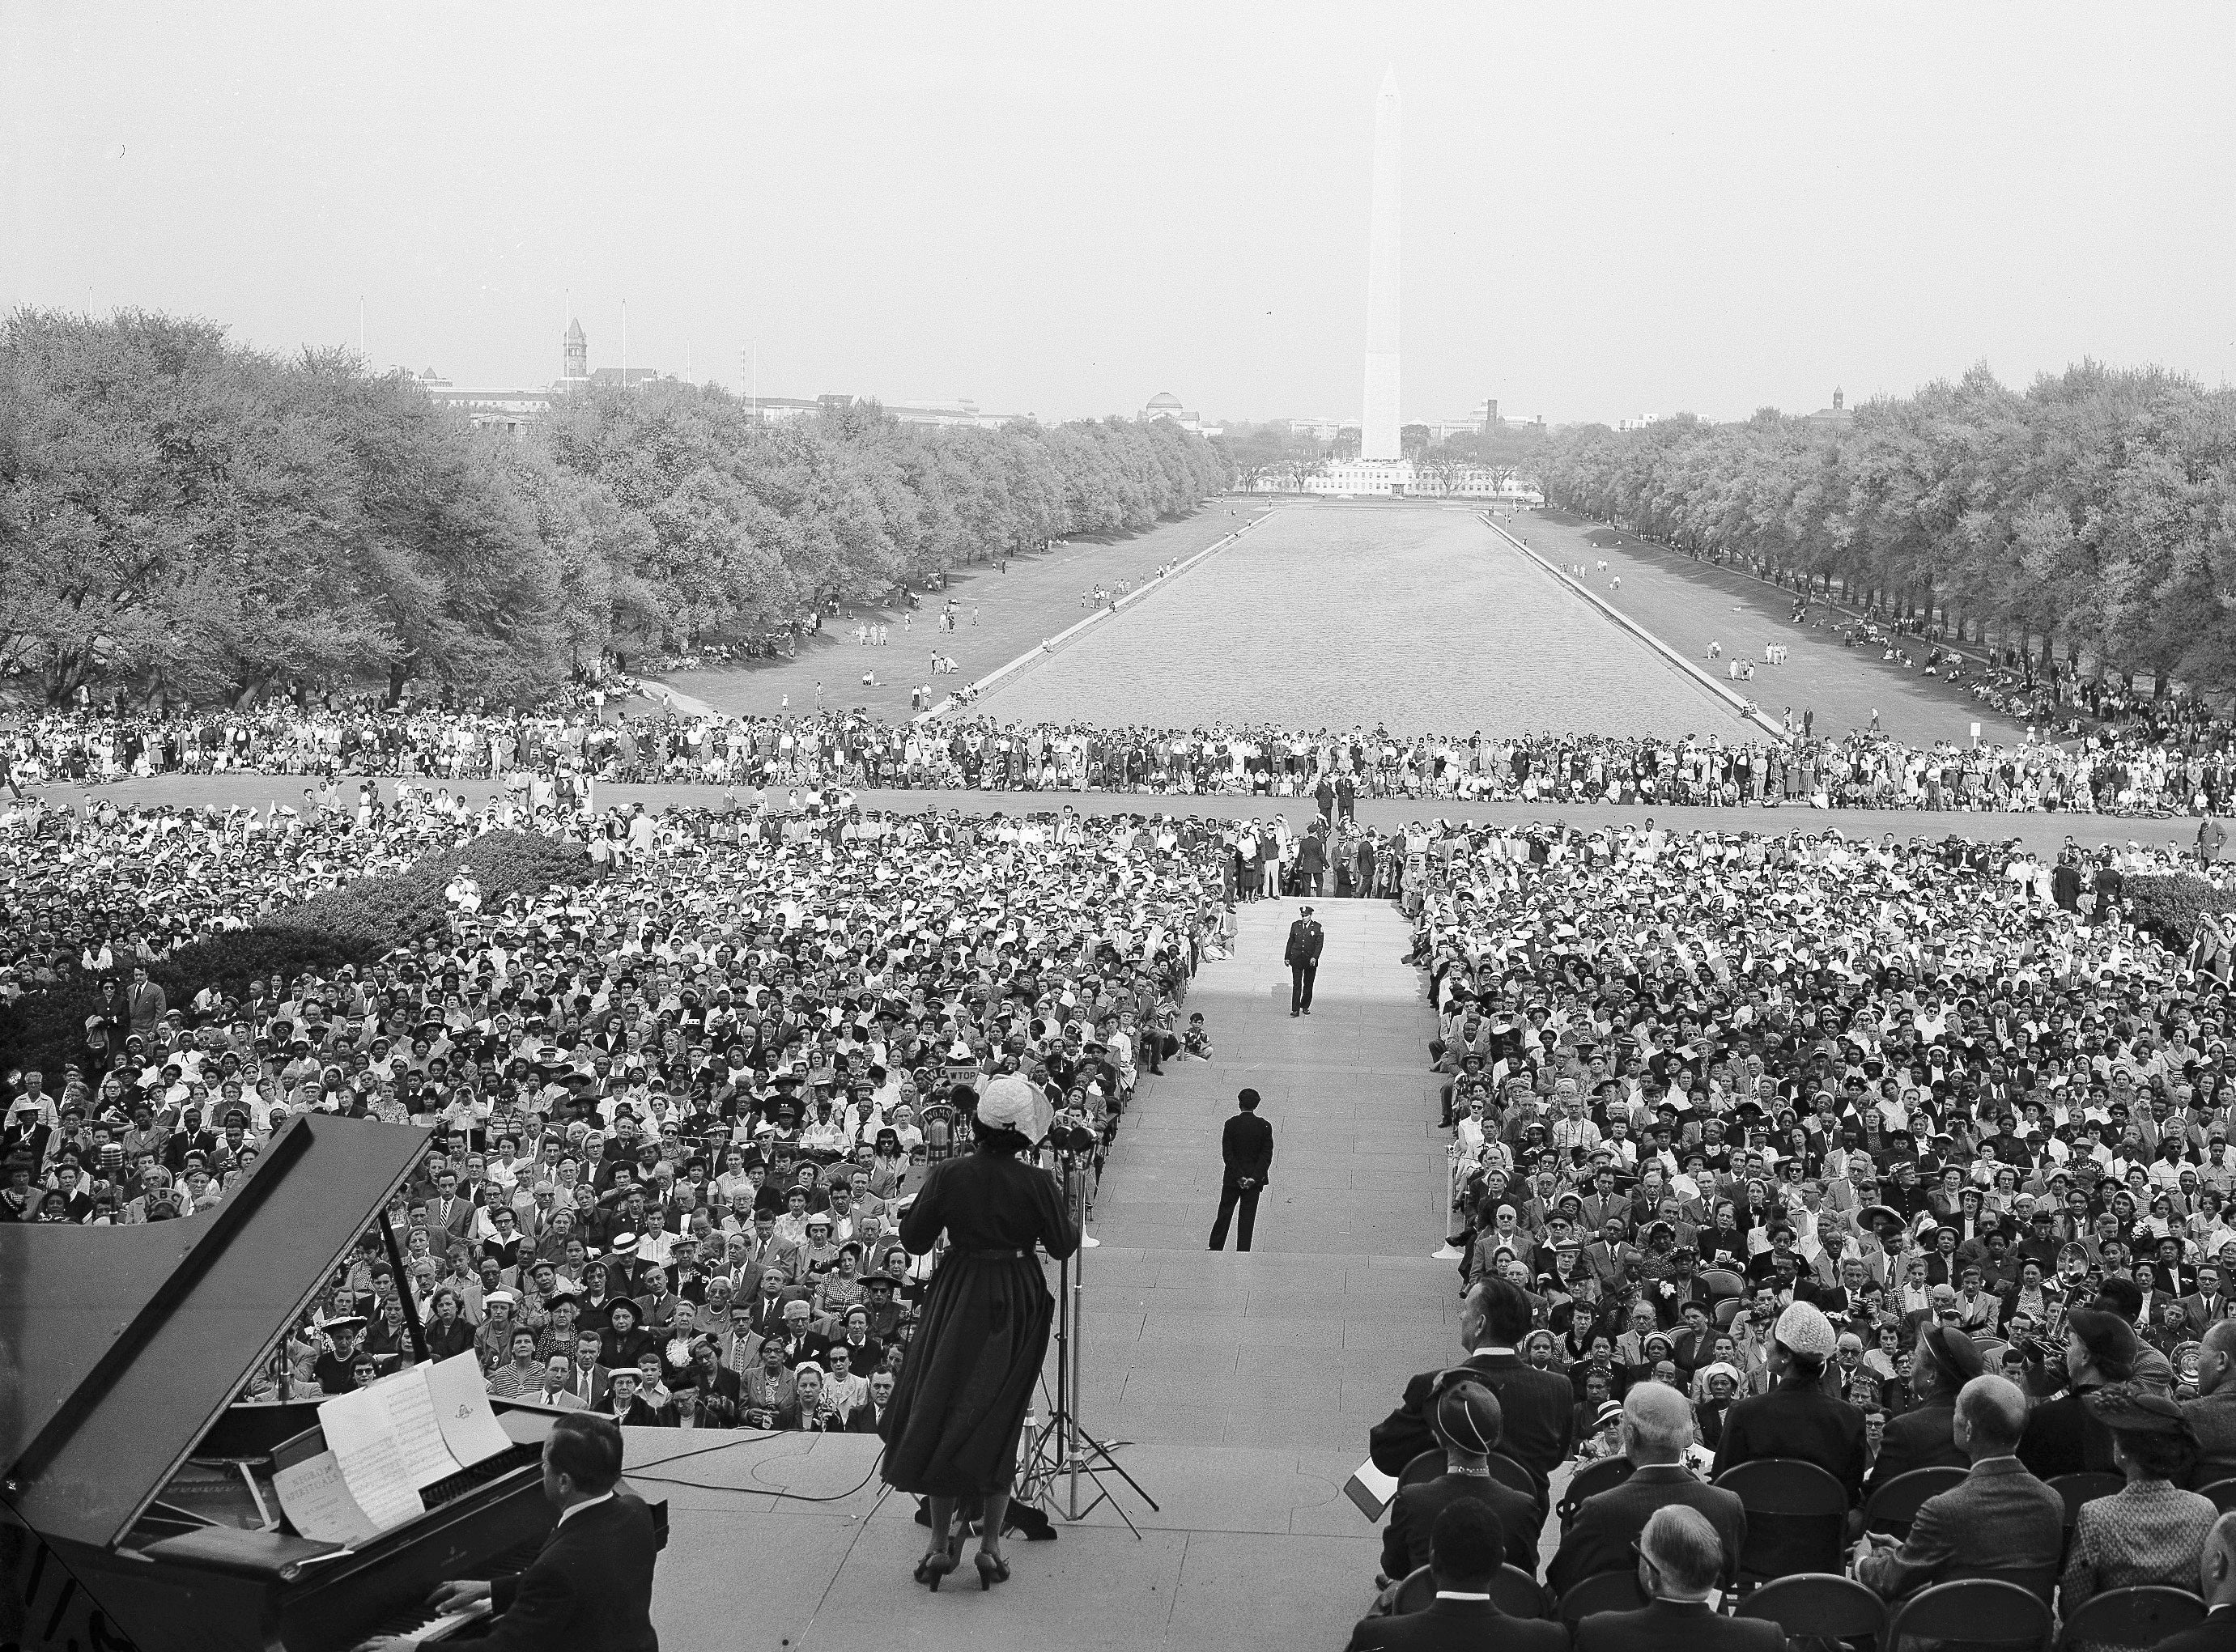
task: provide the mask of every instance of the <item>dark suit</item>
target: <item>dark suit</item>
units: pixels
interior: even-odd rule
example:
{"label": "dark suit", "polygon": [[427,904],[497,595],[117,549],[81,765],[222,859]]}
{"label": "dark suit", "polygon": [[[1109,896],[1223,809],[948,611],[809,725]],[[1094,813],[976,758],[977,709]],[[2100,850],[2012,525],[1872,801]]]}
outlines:
{"label": "dark suit", "polygon": [[1859,1498],[1868,1455],[1865,1429],[1861,1411],[1851,1403],[1827,1396],[1817,1384],[1788,1379],[1766,1394],[1736,1401],[1725,1419],[1711,1478],[1720,1478],[1726,1470],[1746,1461],[1774,1458],[1799,1459],[1823,1467],[1845,1487],[1851,1504]]}
{"label": "dark suit", "polygon": [[1487,1601],[1439,1600],[1421,1611],[1400,1616],[1369,1617],[1355,1625],[1347,1652],[1477,1652],[1480,1648],[1498,1648],[1503,1652],[1567,1652],[1568,1639],[1566,1629],[1559,1623],[1513,1617]]}
{"label": "dark suit", "polygon": [[1538,1540],[1545,1513],[1530,1496],[1486,1475],[1476,1476],[1448,1472],[1433,1480],[1401,1488],[1391,1505],[1390,1522],[1384,1537],[1382,1570],[1394,1580],[1430,1562],[1432,1531],[1437,1517],[1455,1502],[1470,1499],[1486,1504],[1498,1518],[1504,1535],[1506,1561],[1534,1577],[1537,1571]]}
{"label": "dark suit", "polygon": [[1698,1511],[1713,1524],[1725,1547],[1726,1582],[1734,1575],[1746,1540],[1747,1524],[1743,1504],[1736,1493],[1701,1483],[1680,1465],[1649,1465],[1638,1469],[1628,1482],[1588,1498],[1579,1509],[1548,1570],[1548,1581],[1562,1594],[1583,1579],[1604,1572],[1629,1570],[1635,1563],[1630,1548],[1656,1509],[1678,1504]]}
{"label": "dark suit", "polygon": [[1970,1458],[1953,1440],[1954,1405],[1944,1399],[1891,1419],[1886,1426],[1879,1454],[1875,1460],[1864,1488],[1867,1498],[1900,1474],[1927,1467],[1969,1468]]}
{"label": "dark suit", "polygon": [[2154,1652],[2236,1652],[2236,1608],[2226,1605],[2212,1609],[2203,1622],[2159,1642]]}
{"label": "dark suit", "polygon": [[2031,1472],[2044,1481],[2068,1473],[2085,1472],[2119,1472],[2113,1459],[2111,1432],[2086,1405],[2086,1394],[2096,1391],[2093,1388],[2071,1391],[2036,1406],[2031,1413],[2016,1454]]}
{"label": "dark suit", "polygon": [[1575,1652],[1784,1652],[1786,1639],[1783,1629],[1772,1621],[1722,1617],[1704,1603],[1657,1600],[1650,1606],[1633,1611],[1599,1613],[1584,1618],[1576,1628]]}
{"label": "dark suit", "polygon": [[603,1365],[595,1365],[587,1373],[576,1364],[570,1367],[568,1376],[568,1390],[582,1401],[586,1408],[602,1410],[607,1409],[603,1403],[608,1393],[610,1373]]}
{"label": "dark suit", "polygon": [[[1240,1111],[1225,1124],[1222,1137],[1223,1172],[1220,1201],[1207,1248],[1215,1250],[1224,1249],[1230,1222],[1240,1205],[1240,1220],[1236,1233],[1238,1251],[1247,1252],[1251,1249],[1259,1197],[1267,1182],[1273,1150],[1273,1133],[1268,1122],[1252,1111]],[[1240,1184],[1246,1179],[1252,1184],[1246,1188]]]}
{"label": "dark suit", "polygon": [[2025,1469],[2016,1457],[1991,1458],[1971,1466],[1963,1483],[1924,1503],[1900,1550],[1868,1552],[1858,1562],[1858,1577],[1883,1596],[1891,1600],[1930,1583],[1947,1567],[2019,1569],[2055,1567],[2064,1548],[2064,1503],[2060,1495]]}
{"label": "dark suit", "polygon": [[[1494,1391],[1503,1413],[1503,1432],[1498,1451],[1528,1468],[1539,1487],[1541,1502],[1551,1470],[1567,1458],[1575,1442],[1575,1392],[1566,1377],[1529,1367],[1516,1354],[1477,1354],[1459,1367]],[[1409,1380],[1400,1406],[1370,1432],[1371,1459],[1384,1472],[1396,1477],[1421,1452],[1443,1449],[1428,1420],[1431,1400],[1443,1371],[1418,1373]]]}
{"label": "dark suit", "polygon": [[652,1516],[641,1499],[617,1492],[606,1502],[582,1508],[554,1528],[535,1560],[522,1574],[492,1581],[493,1630],[480,1644],[498,1652],[657,1652],[658,1642],[648,1616],[657,1544]]}
{"label": "dark suit", "polygon": [[890,1411],[890,1403],[881,1411],[872,1401],[865,1400],[850,1413],[844,1426],[844,1432],[865,1434],[879,1433],[885,1411]]}
{"label": "dark suit", "polygon": [[1315,920],[1300,917],[1292,924],[1283,956],[1292,970],[1292,1015],[1309,1012],[1312,1000],[1313,985],[1325,938],[1321,925]]}

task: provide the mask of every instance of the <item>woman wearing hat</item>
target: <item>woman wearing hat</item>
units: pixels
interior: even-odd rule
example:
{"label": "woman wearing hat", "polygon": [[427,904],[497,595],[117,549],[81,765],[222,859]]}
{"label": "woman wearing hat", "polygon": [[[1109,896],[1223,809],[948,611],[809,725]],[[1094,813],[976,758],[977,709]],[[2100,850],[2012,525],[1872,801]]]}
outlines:
{"label": "woman wearing hat", "polygon": [[2094,1420],[2108,1432],[2114,1462],[2126,1481],[2121,1491],[2081,1505],[2060,1586],[2060,1611],[2068,1617],[2093,1594],[2114,1589],[2154,1584],[2194,1590],[2205,1541],[2220,1513],[2211,1498],[2177,1487],[2197,1461],[2198,1439],[2176,1401],[2122,1386],[2095,1392],[2085,1400]]}
{"label": "woman wearing hat", "polygon": [[2095,1392],[2133,1380],[2141,1347],[2131,1327],[2121,1314],[2095,1308],[2075,1308],[2067,1315],[2065,1366],[2069,1386],[2065,1393],[2035,1407],[2017,1454],[2029,1470],[2045,1481],[2062,1474],[2082,1472],[2117,1472],[2110,1433],[2088,1405]]}
{"label": "woman wearing hat", "polygon": [[981,1550],[975,1562],[983,1589],[1009,1576],[999,1546],[1023,1425],[1042,1365],[1054,1307],[1034,1246],[1065,1259],[1079,1246],[1080,1236],[1056,1178],[1017,1157],[1041,1132],[1045,1099],[1029,1080],[1012,1074],[993,1081],[976,1107],[976,1151],[935,1164],[900,1225],[904,1244],[915,1255],[929,1254],[944,1236],[947,1245],[883,1430],[885,1480],[897,1489],[929,1498],[932,1541],[915,1575],[933,1589],[960,1563],[961,1537],[950,1536],[958,1499],[982,1498]]}

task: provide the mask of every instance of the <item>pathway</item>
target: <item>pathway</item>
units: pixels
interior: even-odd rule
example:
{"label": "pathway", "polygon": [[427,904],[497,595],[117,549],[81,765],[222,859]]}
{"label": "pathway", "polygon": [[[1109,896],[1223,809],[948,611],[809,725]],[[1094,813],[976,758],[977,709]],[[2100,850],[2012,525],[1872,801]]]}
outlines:
{"label": "pathway", "polygon": [[1720,643],[1724,660],[1742,653],[1759,659],[1764,643],[1784,642],[1792,652],[1785,665],[1759,666],[1753,679],[1739,686],[1775,718],[1789,705],[1796,715],[1813,707],[1817,732],[1837,734],[1867,724],[1876,709],[1887,733],[1913,744],[1967,739],[1974,720],[1989,740],[2016,744],[2025,731],[1960,691],[1880,659],[1878,651],[1843,648],[1834,621],[1815,629],[1787,624],[1793,594],[1735,572],[1651,544],[1630,530],[1598,524],[1566,512],[1548,510],[1500,518],[1501,525],[1557,563],[1584,563],[1595,593],[1691,659],[1706,663],[1708,644]]}

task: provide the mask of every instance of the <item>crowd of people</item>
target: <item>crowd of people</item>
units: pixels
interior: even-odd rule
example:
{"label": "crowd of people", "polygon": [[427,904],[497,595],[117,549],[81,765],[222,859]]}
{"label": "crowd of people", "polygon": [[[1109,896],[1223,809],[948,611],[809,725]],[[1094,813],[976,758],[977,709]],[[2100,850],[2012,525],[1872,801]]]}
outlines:
{"label": "crowd of people", "polygon": [[[1664,1616],[1786,1571],[1845,1569],[1893,1603],[1972,1568],[2019,1578],[2068,1618],[2103,1590],[2156,1583],[2236,1604],[2236,1515],[2221,1519],[2236,1462],[2236,1166],[2230,1151],[2235,1011],[2225,978],[2127,922],[2118,875],[2175,865],[2170,851],[2103,850],[2070,901],[2049,895],[2029,868],[1971,844],[1624,829],[1521,842],[1497,830],[1436,835],[1404,893],[1438,1019],[1428,1056],[1441,1075],[1452,1190],[1449,1251],[1467,1282],[1463,1364],[1419,1377],[1371,1440],[1377,1466],[1406,1477],[1384,1548],[1390,1580],[1430,1564],[1439,1590],[1475,1592],[1490,1552],[1562,1594],[1598,1573],[1637,1571],[1640,1592]],[[1845,1531],[1748,1523],[1742,1497],[1718,1479],[1767,1458],[1815,1464],[1853,1511]],[[1911,1469],[1964,1471],[1896,1535],[1871,1528],[1872,1497]],[[1557,1552],[1539,1568],[1551,1477],[1565,1464],[1597,1490],[1565,1511]],[[2066,1515],[2060,1476],[2112,1474],[2122,1488]],[[1471,1498],[1486,1509],[1451,1530],[1459,1571],[1438,1558],[1453,1505]],[[1371,1618],[1352,1644],[1385,1643]]]}
{"label": "crowd of people", "polygon": [[1313,799],[1327,813],[1375,797],[1711,807],[1778,806],[2173,816],[2226,813],[2236,783],[2224,727],[2170,712],[2064,743],[1907,744],[1872,727],[1819,736],[1813,717],[1789,718],[1791,736],[1419,733],[1223,724],[1192,728],[1009,723],[969,713],[887,722],[860,711],[825,710],[724,718],[628,702],[625,680],[615,678],[530,712],[306,697],[227,712],[56,711],[0,725],[0,787],[67,781],[91,784],[167,775],[378,776],[446,783],[497,780],[523,789],[535,779],[759,787],[957,790]]}
{"label": "crowd of people", "polygon": [[[388,1216],[400,1245],[400,1273],[376,1223],[251,1386],[250,1397],[344,1392],[417,1360],[475,1352],[493,1392],[650,1425],[873,1432],[906,1354],[933,1261],[901,1247],[898,1220],[925,1171],[970,1138],[969,1097],[997,1074],[1029,1072],[1059,1110],[1106,1141],[1140,1074],[1185,1056],[1180,1004],[1219,917],[1233,859],[1231,829],[1172,816],[766,815],[739,809],[600,816],[587,806],[438,808],[428,789],[402,787],[379,807],[258,812],[16,804],[0,816],[0,928],[11,937],[6,997],[92,976],[103,988],[82,1057],[57,1072],[9,1071],[0,1116],[0,1220],[102,1225],[175,1220],[230,1197],[287,1118],[311,1109],[426,1128],[433,1146]],[[174,1004],[147,974],[181,944],[508,824],[605,846],[595,882],[495,901],[454,885],[445,932],[361,967],[209,985]]]}

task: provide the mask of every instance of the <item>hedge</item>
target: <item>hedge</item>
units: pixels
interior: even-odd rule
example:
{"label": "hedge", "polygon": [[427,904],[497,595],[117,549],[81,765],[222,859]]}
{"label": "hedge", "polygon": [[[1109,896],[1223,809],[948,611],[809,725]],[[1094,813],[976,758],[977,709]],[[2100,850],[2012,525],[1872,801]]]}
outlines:
{"label": "hedge", "polygon": [[[250,929],[215,934],[180,947],[148,971],[171,1006],[183,1011],[206,986],[238,998],[251,980],[329,974],[345,964],[361,967],[441,927],[450,909],[444,892],[462,866],[472,869],[487,909],[498,908],[510,895],[539,895],[555,884],[585,882],[592,872],[584,850],[530,832],[507,831],[488,834],[391,874],[369,877],[278,910]],[[75,975],[60,987],[0,1007],[0,1073],[37,1068],[47,1075],[49,1092],[59,1092],[63,1067],[87,1062],[85,1022],[102,1007],[95,980]]]}
{"label": "hedge", "polygon": [[2151,875],[2127,877],[2122,883],[2122,900],[2137,928],[2154,934],[2172,948],[2186,951],[2195,937],[2200,920],[2206,914],[2236,912],[2236,892],[2226,891],[2205,878],[2186,874]]}
{"label": "hedge", "polygon": [[510,895],[539,895],[555,884],[587,882],[592,870],[585,849],[528,831],[499,831],[481,836],[452,849],[424,858],[398,873],[360,880],[278,911],[259,926],[377,941],[384,950],[411,942],[441,928],[450,910],[444,891],[461,869],[470,869],[481,890],[484,910],[497,908]]}

